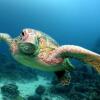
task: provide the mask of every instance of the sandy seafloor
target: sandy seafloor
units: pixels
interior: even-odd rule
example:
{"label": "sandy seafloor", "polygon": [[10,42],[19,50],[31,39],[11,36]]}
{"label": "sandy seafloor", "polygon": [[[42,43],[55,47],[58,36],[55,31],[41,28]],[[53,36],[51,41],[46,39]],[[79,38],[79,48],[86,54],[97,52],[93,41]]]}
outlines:
{"label": "sandy seafloor", "polygon": [[[32,79],[30,83],[30,81],[20,82],[15,81],[17,82],[12,82],[8,80],[7,80],[0,82],[0,87],[1,87],[5,84],[9,84],[13,83],[17,85],[18,87],[19,92],[20,90],[20,95],[26,99],[24,100],[29,100],[27,98],[29,97],[27,96],[32,96],[36,94],[35,91],[38,86],[41,85],[47,88],[50,88],[48,87],[52,86],[51,81],[45,79],[45,77],[39,76],[38,75],[38,80],[36,81],[37,80],[33,81],[35,80],[32,81]],[[47,100],[65,100],[65,98],[63,98],[59,95],[51,95],[49,99]],[[0,100],[4,100],[2,98],[1,90],[0,93]],[[43,99],[43,98],[42,96],[42,100],[45,100],[47,99]],[[34,100],[38,100],[36,99],[31,99]],[[10,100],[9,98],[8,100]]]}
{"label": "sandy seafloor", "polygon": [[[38,76],[38,80],[36,81],[35,81],[31,82],[33,81],[29,82],[28,81],[23,83],[18,82],[14,82],[18,87],[19,92],[20,90],[20,95],[24,97],[26,97],[30,95],[34,95],[35,93],[35,89],[40,85],[46,86],[46,87],[50,86],[50,81],[49,80],[47,81],[44,77]],[[0,83],[0,87],[1,87],[5,84],[7,84],[12,83],[12,82],[8,80],[9,81],[6,80],[1,82]],[[0,92],[0,100],[2,100],[2,96]]]}

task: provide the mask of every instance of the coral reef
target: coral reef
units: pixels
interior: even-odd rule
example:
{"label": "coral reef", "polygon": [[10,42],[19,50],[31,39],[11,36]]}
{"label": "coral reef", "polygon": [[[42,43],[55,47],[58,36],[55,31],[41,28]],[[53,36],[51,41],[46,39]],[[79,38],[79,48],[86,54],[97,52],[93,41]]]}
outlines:
{"label": "coral reef", "polygon": [[21,65],[15,61],[7,58],[5,55],[0,54],[0,79],[3,80],[16,81],[16,80],[19,81],[24,82],[26,80],[30,81],[28,80],[32,81],[30,80],[37,80],[38,78],[37,79],[37,75],[34,69],[33,71],[32,69],[27,67],[28,68],[24,68],[23,65]]}
{"label": "coral reef", "polygon": [[36,88],[36,92],[35,90],[36,94],[40,95],[43,95],[45,91],[45,87],[41,85],[40,85]]}
{"label": "coral reef", "polygon": [[[82,65],[78,67],[73,71],[71,73],[72,78],[71,83],[67,86],[62,86],[57,84],[59,83],[57,79],[52,73],[50,74],[33,70],[29,68],[21,67],[23,66],[19,64],[12,60],[10,60],[3,55],[0,54],[0,66],[1,64],[0,71],[0,77],[1,81],[5,79],[13,83],[20,82],[18,83],[22,85],[14,84],[7,84],[7,83],[2,85],[1,88],[2,100],[24,100],[25,97],[25,100],[100,100],[100,75],[92,68],[88,68],[87,66],[83,65]],[[22,91],[25,87],[28,89],[24,89],[24,92],[26,92],[25,90],[29,91],[33,91],[34,89],[34,92],[30,92],[32,93],[25,96]],[[48,81],[46,80],[52,80],[51,83],[47,83],[47,85],[44,84]],[[44,77],[44,79],[41,79],[41,81],[38,80],[40,79],[39,75]],[[30,88],[30,89],[26,87],[26,85],[30,85]],[[19,88],[23,86],[21,85],[25,86],[21,89],[17,89]],[[25,84],[25,80],[27,80],[27,81]],[[31,84],[26,83],[29,82],[31,83]],[[22,83],[22,84],[20,83],[21,81]],[[32,84],[33,87],[31,87]],[[37,83],[38,81],[38,85]],[[23,97],[24,95],[24,99]],[[5,62],[2,62],[3,61]],[[9,98],[11,99],[8,99]]]}
{"label": "coral reef", "polygon": [[37,95],[32,95],[34,96],[30,96],[26,99],[29,100],[42,100],[41,96]]}
{"label": "coral reef", "polygon": [[6,85],[5,85],[1,87],[2,99],[5,100],[24,100],[24,98],[20,96],[20,93],[17,86],[14,84],[8,84]]}
{"label": "coral reef", "polygon": [[[61,97],[67,98],[64,96],[68,96],[66,97],[70,99],[68,100],[99,100],[100,98],[99,94],[100,92],[100,78],[99,74],[97,74],[94,70],[93,72],[95,73],[88,73],[80,68],[72,72],[72,80],[70,85],[68,86],[60,87],[53,84],[53,85],[50,89],[50,93],[56,94],[57,96],[57,94],[63,96]],[[66,98],[65,100],[67,100]]]}

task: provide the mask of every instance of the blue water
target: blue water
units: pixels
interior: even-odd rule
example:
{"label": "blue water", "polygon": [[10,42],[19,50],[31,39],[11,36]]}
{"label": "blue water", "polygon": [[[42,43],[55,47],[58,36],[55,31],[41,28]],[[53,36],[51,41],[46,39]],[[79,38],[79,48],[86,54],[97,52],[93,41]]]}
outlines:
{"label": "blue water", "polygon": [[[99,48],[100,44],[99,45],[100,39],[100,0],[0,0],[0,32],[4,32],[8,33],[12,36],[15,37],[19,35],[23,28],[31,28],[39,30],[44,32],[48,34],[54,38],[60,45],[67,44],[72,44],[81,46],[96,52],[100,52]],[[1,42],[0,45],[0,53],[8,56],[10,54],[7,46],[5,43]]]}
{"label": "blue water", "polygon": [[[22,29],[28,27],[34,28],[45,32],[53,37],[61,44],[78,44],[82,46],[90,48],[94,46],[95,42],[99,37],[100,39],[100,28],[99,30],[100,22],[100,5],[99,7],[100,1],[98,0],[27,0],[29,1],[25,0],[0,0],[0,32],[6,32],[12,35],[13,36],[17,36]],[[61,38],[62,36],[62,40]]]}

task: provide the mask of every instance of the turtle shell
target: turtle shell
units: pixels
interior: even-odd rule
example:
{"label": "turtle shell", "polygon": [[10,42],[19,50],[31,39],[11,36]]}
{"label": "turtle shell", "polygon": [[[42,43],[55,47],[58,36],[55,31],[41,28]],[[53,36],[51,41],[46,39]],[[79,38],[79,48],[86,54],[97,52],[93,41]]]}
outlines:
{"label": "turtle shell", "polygon": [[28,55],[35,55],[37,50],[37,48],[34,44],[30,43],[20,43],[19,45],[19,49],[21,53]]}

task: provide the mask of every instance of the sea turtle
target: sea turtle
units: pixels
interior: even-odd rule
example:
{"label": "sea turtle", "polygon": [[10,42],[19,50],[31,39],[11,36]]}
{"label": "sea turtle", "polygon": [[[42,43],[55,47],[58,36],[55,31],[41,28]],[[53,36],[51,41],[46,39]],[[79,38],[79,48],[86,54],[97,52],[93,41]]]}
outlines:
{"label": "sea turtle", "polygon": [[[69,58],[73,58],[85,63],[86,63],[93,66],[99,73],[100,71],[100,55],[89,50],[83,48],[79,46],[71,45],[65,45],[61,46],[53,39],[48,35],[40,31],[34,29],[28,28],[24,29],[23,30],[20,34],[21,35],[13,39],[12,39],[10,35],[5,33],[0,33],[0,39],[6,41],[10,47],[11,53],[14,58],[19,62],[24,65],[29,66],[29,67],[38,69],[43,71],[54,72],[58,79],[60,83],[61,83],[64,85],[68,85],[70,82],[71,76],[70,78],[69,72],[73,70],[74,68],[70,61],[69,62]],[[68,73],[66,76],[65,73],[68,72]]]}

